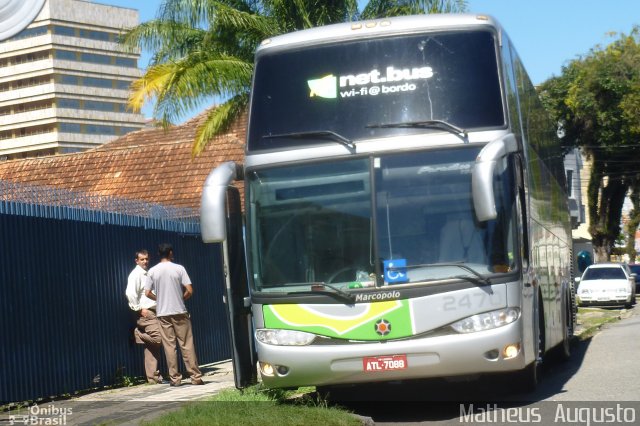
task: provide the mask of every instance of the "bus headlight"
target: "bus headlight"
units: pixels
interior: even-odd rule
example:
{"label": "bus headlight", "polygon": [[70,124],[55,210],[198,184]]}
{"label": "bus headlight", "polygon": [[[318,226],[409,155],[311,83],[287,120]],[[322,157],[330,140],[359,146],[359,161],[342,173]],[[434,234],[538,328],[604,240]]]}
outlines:
{"label": "bus headlight", "polygon": [[281,346],[304,346],[312,343],[316,336],[310,333],[298,331],[279,329],[257,329],[255,333],[257,340],[262,343]]}
{"label": "bus headlight", "polygon": [[469,333],[493,329],[512,323],[518,319],[520,312],[519,308],[506,308],[498,310],[471,316],[451,324],[452,328],[459,333]]}

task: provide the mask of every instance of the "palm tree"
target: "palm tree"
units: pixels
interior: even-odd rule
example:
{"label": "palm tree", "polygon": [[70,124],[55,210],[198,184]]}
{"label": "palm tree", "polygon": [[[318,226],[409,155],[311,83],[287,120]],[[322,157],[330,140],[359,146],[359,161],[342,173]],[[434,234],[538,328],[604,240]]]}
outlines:
{"label": "palm tree", "polygon": [[137,25],[124,36],[123,43],[132,48],[144,48],[154,52],[150,65],[142,77],[133,83],[129,105],[138,112],[146,102],[155,99],[154,116],[164,126],[170,125],[190,110],[211,102],[212,97],[226,99],[223,103],[209,111],[204,123],[197,129],[192,151],[193,155],[198,155],[213,137],[226,131],[236,118],[247,109],[253,69],[253,53],[261,40],[288,32],[334,23],[401,15],[446,12],[462,12],[466,10],[466,0],[371,0],[360,14],[356,0],[165,0],[158,11],[157,19]]}
{"label": "palm tree", "polygon": [[400,0],[370,0],[365,7],[359,17],[361,19],[373,19],[394,16],[398,16],[422,14],[449,13],[457,13],[466,11],[466,0],[432,0],[412,1],[408,0],[404,1]]}

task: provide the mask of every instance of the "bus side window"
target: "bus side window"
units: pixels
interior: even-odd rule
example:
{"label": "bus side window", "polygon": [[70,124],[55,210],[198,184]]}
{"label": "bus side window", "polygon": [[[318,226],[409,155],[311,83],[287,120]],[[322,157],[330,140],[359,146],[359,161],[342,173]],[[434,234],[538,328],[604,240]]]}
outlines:
{"label": "bus side window", "polygon": [[522,164],[522,158],[519,156],[515,156],[515,168],[517,188],[517,209],[519,213],[518,221],[520,222],[518,228],[521,232],[520,239],[521,239],[520,252],[523,269],[528,267],[530,260],[529,234],[528,229],[528,224],[526,206],[526,194],[524,186],[524,178]]}

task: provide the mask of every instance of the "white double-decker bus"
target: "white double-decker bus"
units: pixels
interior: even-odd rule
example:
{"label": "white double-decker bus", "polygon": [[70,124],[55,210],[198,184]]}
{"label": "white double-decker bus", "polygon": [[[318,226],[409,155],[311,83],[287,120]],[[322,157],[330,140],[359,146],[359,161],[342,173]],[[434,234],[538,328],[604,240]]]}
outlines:
{"label": "white double-decker bus", "polygon": [[[327,387],[351,384],[505,372],[519,377],[509,382],[529,390],[537,384],[539,364],[553,347],[568,357],[574,320],[571,268],[571,238],[562,154],[553,128],[507,35],[492,17],[460,14],[403,17],[328,26],[292,33],[266,40],[257,48],[244,164],[225,163],[211,172],[203,190],[201,217],[203,240],[223,243],[224,258],[237,387],[255,380],[256,363],[264,385],[276,388],[312,385]],[[244,180],[244,204],[230,190],[233,180]]]}

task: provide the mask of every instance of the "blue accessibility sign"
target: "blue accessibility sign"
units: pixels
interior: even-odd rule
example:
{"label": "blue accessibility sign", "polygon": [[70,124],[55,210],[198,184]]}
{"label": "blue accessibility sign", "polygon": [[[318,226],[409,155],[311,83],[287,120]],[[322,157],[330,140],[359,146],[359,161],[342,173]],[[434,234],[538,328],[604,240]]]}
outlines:
{"label": "blue accessibility sign", "polygon": [[406,259],[395,259],[391,260],[384,260],[384,281],[390,284],[397,283],[404,283],[409,281],[407,274],[406,266],[407,264]]}

